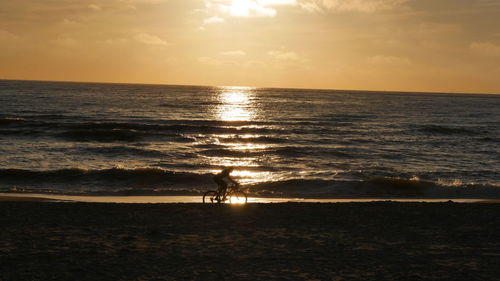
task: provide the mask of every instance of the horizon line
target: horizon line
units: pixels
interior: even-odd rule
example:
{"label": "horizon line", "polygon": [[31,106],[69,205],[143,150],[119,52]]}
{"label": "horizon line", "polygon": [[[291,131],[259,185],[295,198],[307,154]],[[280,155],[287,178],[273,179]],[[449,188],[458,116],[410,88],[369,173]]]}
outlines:
{"label": "horizon line", "polygon": [[114,82],[106,81],[102,82],[94,81],[86,81],[64,80],[54,80],[32,79],[20,79],[0,78],[0,81],[42,82],[61,83],[74,83],[97,84],[105,84],[128,85],[136,85],[167,86],[190,87],[248,87],[258,89],[273,89],[296,90],[332,91],[349,91],[353,92],[392,93],[423,94],[446,94],[469,95],[500,95],[500,93],[472,92],[457,92],[423,91],[397,90],[379,90],[357,89],[344,89],[322,88],[313,88],[291,87],[262,87],[242,85],[198,85],[176,84],[154,83],[128,82]]}

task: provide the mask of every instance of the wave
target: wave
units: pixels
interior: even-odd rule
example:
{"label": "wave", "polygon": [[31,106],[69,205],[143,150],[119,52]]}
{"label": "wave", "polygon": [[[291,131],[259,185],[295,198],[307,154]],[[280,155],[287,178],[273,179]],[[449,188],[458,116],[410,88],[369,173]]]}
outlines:
{"label": "wave", "polygon": [[[215,189],[211,174],[201,174],[182,172],[176,172],[155,168],[142,168],[130,169],[118,168],[98,170],[75,169],[69,169],[46,171],[35,171],[16,169],[0,169],[0,192],[34,192],[70,194],[105,195],[195,195],[209,189]],[[373,198],[440,199],[444,198],[457,199],[500,199],[500,184],[483,184],[463,183],[459,181],[446,182],[442,181],[426,181],[414,178],[408,179],[393,177],[383,177],[381,178],[371,178],[361,181],[310,179],[293,179],[270,182],[264,182],[243,186],[249,196],[268,197],[301,198]]]}
{"label": "wave", "polygon": [[170,103],[162,103],[158,104],[158,107],[173,108],[177,108],[178,106],[178,104]]}
{"label": "wave", "polygon": [[186,173],[169,171],[158,168],[137,168],[133,169],[117,168],[94,170],[89,170],[76,168],[68,169],[41,171],[18,169],[0,169],[0,184],[4,186],[19,187],[39,187],[37,188],[55,187],[60,189],[85,188],[95,188],[99,189],[103,188],[146,187],[150,188],[161,187],[185,187],[202,186],[212,182],[211,175],[207,174]]}
{"label": "wave", "polygon": [[[170,133],[165,133],[165,131],[148,131],[131,129],[117,128],[112,128],[108,129],[81,129],[71,130],[56,134],[57,137],[72,141],[89,141],[104,142],[123,141],[132,142],[141,141],[146,139],[165,138],[179,142],[191,142],[196,141],[196,137],[191,137],[187,135],[183,135],[189,130],[184,127],[184,131],[172,129]],[[267,144],[285,143],[287,140],[283,138],[261,136],[257,137],[244,138],[234,134],[232,137],[224,138],[219,139],[224,143],[244,143]],[[214,128],[211,129],[211,133],[228,134],[233,134],[236,132],[240,134],[245,134],[248,130],[244,129],[226,128]],[[22,132],[2,130],[6,133],[15,134],[19,134]],[[195,133],[201,133],[199,130]]]}
{"label": "wave", "polygon": [[92,130],[77,130],[69,131],[62,133],[56,135],[68,140],[75,141],[92,141],[107,142],[120,141],[133,142],[140,141],[143,135],[142,133],[134,130],[124,129],[117,129],[103,130],[96,129]]}
{"label": "wave", "polygon": [[419,131],[424,133],[431,134],[452,135],[480,135],[488,132],[484,132],[473,129],[461,127],[451,127],[436,125],[427,125],[420,128],[419,127]]}
{"label": "wave", "polygon": [[353,154],[335,149],[328,148],[308,147],[289,146],[287,147],[280,147],[270,151],[270,153],[285,157],[324,157],[345,158],[352,158]]}
{"label": "wave", "polygon": [[[230,135],[253,134],[268,134],[279,131],[268,126],[269,124],[265,122],[244,122],[240,121],[230,122],[194,120],[176,120],[172,120],[163,122],[158,120],[150,120],[150,123],[116,122],[53,122],[45,120],[32,120],[20,118],[14,118],[6,117],[0,119],[0,126],[8,130],[4,130],[6,135],[29,135],[35,133],[56,137],[71,141],[94,141],[101,142],[124,141],[140,141],[146,138],[171,137],[178,137],[187,134],[226,134]],[[263,142],[267,139],[263,136],[253,140]],[[270,138],[267,141],[279,142],[282,140]],[[234,141],[239,141],[235,136]]]}
{"label": "wave", "polygon": [[85,151],[97,154],[112,156],[131,156],[152,157],[162,157],[169,156],[169,154],[157,150],[141,148],[136,147],[124,146],[112,146],[110,147],[92,147],[84,149]]}
{"label": "wave", "polygon": [[0,126],[6,126],[10,125],[17,124],[24,122],[25,122],[25,119],[21,118],[1,117],[3,118],[0,118]]}
{"label": "wave", "polygon": [[83,122],[74,124],[68,123],[60,123],[60,125],[74,129],[81,129],[85,130],[92,129],[127,129],[145,131],[165,131],[188,132],[218,132],[218,130],[231,129],[235,131],[246,130],[255,130],[264,129],[271,124],[267,122],[239,121],[226,121],[194,120],[170,120],[166,121],[160,120],[148,120],[148,123],[122,122]]}
{"label": "wave", "polygon": [[500,137],[486,137],[479,139],[479,141],[484,142],[490,142],[499,143],[500,141]]}
{"label": "wave", "polygon": [[206,156],[221,157],[252,157],[261,156],[267,153],[264,151],[256,151],[240,150],[218,149],[207,149],[199,152],[201,154]]}
{"label": "wave", "polygon": [[242,149],[230,149],[220,145],[214,144],[202,144],[196,146],[199,148],[206,148],[198,152],[198,153],[205,156],[220,157],[255,157],[269,155],[277,155],[286,158],[328,158],[351,158],[354,156],[348,152],[327,148],[296,147],[292,146],[284,147],[272,147],[260,149],[250,149],[246,150]]}
{"label": "wave", "polygon": [[23,117],[30,120],[36,120],[40,119],[47,120],[55,120],[70,119],[74,119],[77,117],[76,116],[61,114],[63,113],[45,113],[47,114],[42,114],[24,115]]}
{"label": "wave", "polygon": [[69,190],[65,189],[59,189],[37,188],[21,187],[1,188],[0,186],[0,193],[25,193],[48,194],[83,196],[202,196],[203,193],[210,188],[201,189],[185,188],[153,188],[145,187],[147,188],[135,187],[131,188],[103,189],[73,189]]}
{"label": "wave", "polygon": [[275,137],[266,136],[248,137],[242,137],[238,135],[235,135],[230,137],[224,138],[220,138],[219,140],[224,143],[243,143],[264,144],[279,144],[288,142],[289,140],[285,138]]}
{"label": "wave", "polygon": [[362,181],[344,181],[313,179],[294,179],[283,181],[261,183],[253,185],[249,187],[253,194],[260,196],[285,197],[322,198],[434,198],[452,198],[475,199],[500,199],[500,185],[494,184],[465,184],[456,182],[452,184],[441,182],[424,181],[417,179],[405,179],[393,177],[386,177],[382,178],[372,178]]}

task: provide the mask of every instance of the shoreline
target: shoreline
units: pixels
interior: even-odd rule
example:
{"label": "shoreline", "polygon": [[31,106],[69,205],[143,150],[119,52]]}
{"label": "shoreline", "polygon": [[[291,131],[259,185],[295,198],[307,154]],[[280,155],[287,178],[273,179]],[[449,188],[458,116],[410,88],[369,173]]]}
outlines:
{"label": "shoreline", "polygon": [[[96,203],[120,203],[143,204],[196,203],[202,203],[202,196],[112,196],[78,195],[62,195],[48,194],[26,193],[0,193],[0,202],[73,202]],[[445,202],[468,203],[500,203],[500,199],[477,199],[455,198],[284,198],[248,197],[248,203],[340,203],[355,203],[384,202],[388,201],[395,202],[421,202],[436,203]]]}

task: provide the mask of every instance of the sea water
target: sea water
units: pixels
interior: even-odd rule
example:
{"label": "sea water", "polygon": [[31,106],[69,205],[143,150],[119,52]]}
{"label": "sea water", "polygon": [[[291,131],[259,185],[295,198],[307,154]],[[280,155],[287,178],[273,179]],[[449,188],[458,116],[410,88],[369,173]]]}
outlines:
{"label": "sea water", "polygon": [[365,92],[361,91],[181,86],[20,81],[0,80],[0,192],[44,192],[64,194],[141,195],[195,195],[207,189],[215,189],[211,175],[228,166],[235,167],[233,175],[251,195],[258,196],[318,198],[399,198],[500,198],[500,95],[432,93]]}

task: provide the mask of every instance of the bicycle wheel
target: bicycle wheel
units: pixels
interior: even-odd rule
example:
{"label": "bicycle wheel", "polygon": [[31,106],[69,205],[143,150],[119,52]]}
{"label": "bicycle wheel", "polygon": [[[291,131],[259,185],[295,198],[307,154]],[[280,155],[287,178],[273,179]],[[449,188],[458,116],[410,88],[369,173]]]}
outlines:
{"label": "bicycle wheel", "polygon": [[220,203],[221,200],[216,191],[207,191],[203,196],[203,203]]}
{"label": "bicycle wheel", "polygon": [[247,196],[244,192],[240,191],[235,191],[230,193],[229,192],[228,199],[229,197],[229,202],[233,204],[243,204],[247,203]]}

